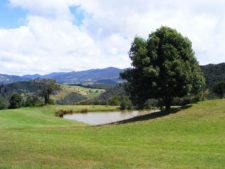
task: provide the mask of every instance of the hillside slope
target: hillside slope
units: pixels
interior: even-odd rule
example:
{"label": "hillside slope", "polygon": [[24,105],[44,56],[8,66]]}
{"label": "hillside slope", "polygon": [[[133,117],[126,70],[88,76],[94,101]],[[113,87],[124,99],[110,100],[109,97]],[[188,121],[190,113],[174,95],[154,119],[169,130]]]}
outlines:
{"label": "hillside slope", "polygon": [[[83,169],[98,169],[102,168],[115,169],[146,169],[208,169],[223,169],[225,165],[225,100],[215,100],[202,102],[194,105],[190,108],[182,110],[174,114],[155,119],[120,125],[93,127],[88,126],[78,123],[57,118],[54,114],[58,109],[83,109],[83,106],[51,106],[40,108],[32,108],[0,111],[0,151],[1,155],[0,162],[0,168],[9,169],[28,169],[32,168],[39,169],[66,169],[70,168]],[[89,106],[88,109],[97,109],[98,107]]]}
{"label": "hillside slope", "polygon": [[[78,86],[72,85],[64,85],[60,84],[60,90],[56,92],[54,92],[54,95],[51,95],[51,100],[52,98],[55,103],[62,104],[74,104],[81,101],[88,99],[92,99],[101,95],[101,94],[105,92],[105,90],[103,89],[91,88]],[[39,85],[35,80],[30,80],[32,81],[27,81],[11,83],[10,84],[0,85],[0,96],[6,99],[7,99],[14,93],[18,93],[24,96],[25,97],[29,95],[35,94],[36,96],[40,92]]]}

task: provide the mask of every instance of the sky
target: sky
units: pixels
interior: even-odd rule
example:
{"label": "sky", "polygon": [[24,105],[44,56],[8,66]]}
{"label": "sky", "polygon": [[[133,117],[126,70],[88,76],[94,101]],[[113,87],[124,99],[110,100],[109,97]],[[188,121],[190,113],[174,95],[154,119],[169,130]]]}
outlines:
{"label": "sky", "polygon": [[192,41],[193,48],[197,59],[201,65],[212,63],[216,63],[225,62],[225,0],[191,0],[187,1],[179,0],[162,0],[158,1],[154,0],[43,0],[0,0],[0,73],[20,75],[37,73],[42,74],[53,72],[60,72],[75,71],[98,68],[112,67],[125,68],[130,67],[131,63],[128,53],[132,42],[135,36],[139,36],[146,39],[151,32],[162,26],[168,26],[177,30]]}

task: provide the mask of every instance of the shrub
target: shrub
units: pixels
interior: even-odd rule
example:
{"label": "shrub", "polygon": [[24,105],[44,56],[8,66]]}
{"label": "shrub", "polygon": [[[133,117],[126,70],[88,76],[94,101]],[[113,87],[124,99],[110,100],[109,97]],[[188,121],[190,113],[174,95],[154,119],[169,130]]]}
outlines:
{"label": "shrub", "polygon": [[22,96],[16,93],[14,94],[10,97],[9,104],[9,108],[13,109],[18,108],[22,106],[22,102],[23,102]]}
{"label": "shrub", "polygon": [[72,110],[60,110],[55,113],[56,115],[56,116],[63,118],[62,117],[67,114],[72,114],[75,112]]}
{"label": "shrub", "polygon": [[119,106],[121,103],[121,98],[117,96],[114,96],[110,98],[108,102],[110,104],[108,105],[112,105]]}
{"label": "shrub", "polygon": [[0,97],[0,110],[8,108],[7,107],[7,102],[4,98]]}
{"label": "shrub", "polygon": [[131,110],[133,107],[132,103],[129,99],[128,97],[123,97],[120,105],[120,109],[123,110]]}
{"label": "shrub", "polygon": [[154,108],[158,106],[158,100],[156,99],[149,99],[145,102],[144,107],[146,109],[150,109]]}
{"label": "shrub", "polygon": [[34,95],[33,96],[29,96],[27,97],[25,102],[24,105],[26,107],[30,107],[39,106],[43,105],[43,102],[39,99],[40,98]]}

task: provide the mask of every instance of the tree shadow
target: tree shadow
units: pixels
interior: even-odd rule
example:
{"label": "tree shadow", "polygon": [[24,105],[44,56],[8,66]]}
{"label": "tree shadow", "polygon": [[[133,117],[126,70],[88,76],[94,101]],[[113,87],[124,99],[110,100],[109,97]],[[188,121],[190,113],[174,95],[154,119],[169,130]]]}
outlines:
{"label": "tree shadow", "polygon": [[158,111],[148,114],[136,117],[135,117],[128,119],[124,120],[111,123],[105,125],[116,125],[130,123],[134,122],[143,121],[151,120],[162,117],[173,114],[177,113],[182,110],[187,109],[191,107],[191,105],[186,105],[186,106],[175,108],[173,108],[169,111]]}

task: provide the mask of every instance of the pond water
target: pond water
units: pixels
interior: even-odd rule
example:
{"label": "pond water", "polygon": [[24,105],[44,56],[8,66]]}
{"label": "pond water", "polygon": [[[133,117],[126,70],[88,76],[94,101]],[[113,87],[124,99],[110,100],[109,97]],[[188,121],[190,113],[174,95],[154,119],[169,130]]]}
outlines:
{"label": "pond water", "polygon": [[135,117],[148,114],[156,111],[138,111],[122,112],[118,111],[116,112],[94,112],[84,113],[72,114],[64,115],[63,117],[64,119],[76,121],[85,123],[93,125],[99,125],[111,123],[120,121],[129,119]]}

